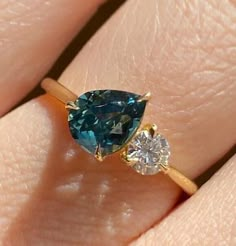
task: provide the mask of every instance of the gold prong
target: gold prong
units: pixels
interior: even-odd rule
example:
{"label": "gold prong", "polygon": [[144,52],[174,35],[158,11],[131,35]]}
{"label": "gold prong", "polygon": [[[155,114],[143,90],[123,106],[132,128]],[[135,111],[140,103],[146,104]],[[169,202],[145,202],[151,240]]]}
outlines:
{"label": "gold prong", "polygon": [[104,156],[103,158],[101,150],[100,145],[98,145],[95,152],[94,156],[98,161],[102,162],[104,160]]}
{"label": "gold prong", "polygon": [[147,101],[151,98],[151,93],[149,92],[145,93],[144,95],[140,96],[140,99],[139,97],[138,102]]}
{"label": "gold prong", "polygon": [[79,110],[79,107],[74,103],[76,102],[70,101],[66,103],[65,108],[68,110],[72,109],[73,110]]}
{"label": "gold prong", "polygon": [[168,173],[169,169],[169,165],[167,164],[159,163],[160,170],[166,174]]}
{"label": "gold prong", "polygon": [[122,152],[121,154],[121,158],[128,166],[132,166],[138,161],[136,159],[132,159],[128,157],[126,150]]}
{"label": "gold prong", "polygon": [[157,126],[156,124],[146,124],[142,129],[142,130],[146,130],[152,135],[150,136],[154,136],[156,132],[158,127]]}

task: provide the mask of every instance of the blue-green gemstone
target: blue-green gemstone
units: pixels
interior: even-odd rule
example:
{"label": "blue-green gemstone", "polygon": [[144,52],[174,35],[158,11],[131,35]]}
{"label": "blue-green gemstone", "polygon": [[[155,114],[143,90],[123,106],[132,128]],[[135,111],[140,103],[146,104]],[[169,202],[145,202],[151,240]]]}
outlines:
{"label": "blue-green gemstone", "polygon": [[77,110],[71,109],[69,112],[68,120],[71,133],[74,139],[87,151],[92,154],[95,153],[98,146],[103,157],[113,153],[121,149],[133,136],[140,125],[141,121],[146,105],[146,101],[139,101],[140,95],[123,91],[111,90],[96,90],[87,92],[79,97],[75,102],[79,109]]}

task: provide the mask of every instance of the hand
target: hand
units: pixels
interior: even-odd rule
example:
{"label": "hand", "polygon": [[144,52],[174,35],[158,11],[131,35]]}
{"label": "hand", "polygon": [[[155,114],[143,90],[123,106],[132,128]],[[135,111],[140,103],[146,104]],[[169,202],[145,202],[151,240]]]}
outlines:
{"label": "hand", "polygon": [[[1,77],[0,81],[1,115],[5,114],[0,120],[0,240],[2,245],[119,245],[131,243],[137,245],[236,245],[236,156],[232,157],[195,195],[178,206],[182,191],[165,175],[143,176],[137,174],[114,157],[107,158],[103,165],[98,163],[85,152],[73,141],[68,130],[65,110],[62,104],[48,95],[41,96],[30,101],[8,113],[11,108],[38,83],[68,43],[91,16],[102,1],[62,0],[40,1],[5,1],[0,4],[0,65]],[[192,1],[156,0],[141,1],[129,0],[113,15],[85,46],[75,59],[64,71],[59,80],[74,92],[79,95],[88,90],[113,88],[140,93],[152,91],[152,98],[145,114],[145,121],[157,123],[161,132],[168,138],[172,150],[171,163],[189,177],[195,178],[202,174],[233,147],[236,141],[236,58],[235,54],[236,38],[235,21],[236,17],[235,2],[211,0]]]}

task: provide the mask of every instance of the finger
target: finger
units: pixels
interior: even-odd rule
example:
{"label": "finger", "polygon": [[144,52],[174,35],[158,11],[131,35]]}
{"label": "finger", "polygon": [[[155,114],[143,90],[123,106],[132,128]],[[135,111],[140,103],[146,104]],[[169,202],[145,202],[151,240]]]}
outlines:
{"label": "finger", "polygon": [[33,88],[40,79],[48,70],[61,52],[73,37],[94,12],[102,0],[84,1],[78,1],[72,0],[68,2],[63,0],[39,1],[12,1],[6,0],[0,2],[0,51],[1,55],[0,64],[0,71],[1,75],[0,84],[1,89],[0,92],[0,116],[4,113]]}
{"label": "finger", "polygon": [[[107,245],[112,241],[119,243],[126,241],[130,237],[130,233],[135,234],[143,229],[143,224],[149,224],[153,213],[163,214],[170,208],[169,204],[174,203],[178,195],[178,188],[163,176],[140,179],[140,176],[133,172],[129,172],[129,168],[121,164],[120,160],[108,159],[102,165],[90,157],[73,141],[67,128],[66,113],[63,105],[49,96],[46,96],[27,104],[11,113],[0,122],[0,130],[2,138],[8,140],[1,143],[1,167],[0,177],[1,183],[0,218],[0,241],[13,245],[17,243],[25,243],[32,245],[39,241],[45,245],[50,244],[71,245],[75,244],[88,245],[99,245],[103,240],[103,245]],[[155,205],[147,202],[153,200],[153,196],[157,196]],[[12,127],[11,134],[7,131],[8,127]],[[9,145],[14,143],[14,148],[9,149]],[[145,208],[147,212],[145,217],[139,215],[144,215]],[[172,189],[177,192],[168,193]],[[138,217],[139,223],[134,225]],[[13,121],[18,127],[13,127]],[[160,199],[161,203],[156,201]]]}
{"label": "finger", "polygon": [[[172,155],[172,163],[189,175],[195,177],[204,171],[230,149],[236,140],[236,85],[235,81],[236,77],[235,70],[236,59],[229,55],[236,42],[236,32],[233,26],[233,21],[236,16],[233,5],[227,2],[219,4],[216,0],[206,1],[200,1],[199,6],[194,3],[181,3],[175,6],[172,1],[163,2],[150,1],[146,4],[139,2],[133,11],[134,15],[125,15],[132,7],[132,3],[125,8],[108,23],[99,34],[94,37],[88,45],[62,75],[60,81],[66,83],[71,90],[80,94],[88,90],[96,88],[114,88],[123,89],[141,94],[148,91],[152,91],[152,98],[146,112],[146,121],[157,123],[160,129],[170,140]],[[113,26],[117,27],[114,35]],[[104,35],[111,38],[104,39]],[[79,85],[83,82],[84,86]]]}
{"label": "finger", "polygon": [[[158,122],[160,131],[167,136],[172,147],[172,164],[193,178],[206,169],[227,150],[235,141],[234,115],[235,111],[233,62],[225,52],[235,41],[235,35],[230,23],[234,16],[231,5],[227,2],[220,6],[221,11],[214,7],[214,2],[202,1],[199,6],[185,5],[183,1],[177,5],[153,1],[144,3],[140,1],[137,8],[133,9],[134,2],[130,1],[101,29],[64,73],[60,80],[68,82],[67,86],[79,94],[87,90],[97,88],[116,88],[139,93],[152,90],[153,98],[146,112],[145,122]],[[6,180],[3,187],[5,192],[12,187],[12,194],[25,194],[29,200],[9,199],[12,210],[11,226],[5,234],[7,239],[14,243],[22,238],[13,237],[13,235],[22,235],[26,241],[32,243],[35,238],[44,238],[44,243],[51,243],[55,240],[72,243],[91,244],[91,237],[94,244],[116,242],[120,244],[132,240],[162,218],[174,205],[179,195],[179,189],[169,180],[161,175],[150,177],[139,176],[121,164],[118,159],[108,159],[104,165],[96,164],[93,159],[74,145],[66,127],[65,116],[60,105],[48,97],[44,97],[34,104],[28,103],[5,118],[1,123],[5,138],[11,133],[10,142],[4,142],[2,149],[14,152],[13,167],[21,162],[21,167],[15,171],[14,177],[18,175],[21,180],[15,178],[13,184]],[[200,11],[200,18],[208,19],[199,31],[195,24],[196,9]],[[4,165],[3,175],[12,177],[9,165]],[[24,128],[15,132],[9,131],[15,122]],[[17,191],[17,184],[21,182],[28,183],[27,178],[33,182]],[[23,132],[17,145],[10,144],[19,132]],[[227,16],[227,28],[223,28],[222,19]],[[27,164],[27,176],[22,175],[22,168]],[[25,118],[25,114],[35,116],[30,120]],[[2,215],[7,214],[6,207],[2,207]],[[37,122],[37,125],[30,127],[31,122]],[[223,43],[221,38],[223,34],[226,38]],[[168,37],[173,37],[174,41],[170,41]],[[204,36],[199,40],[199,33]],[[208,40],[210,34],[215,36]],[[23,151],[21,146],[25,146]]]}
{"label": "finger", "polygon": [[156,245],[156,242],[161,245],[234,245],[236,241],[236,209],[236,188],[235,184],[236,174],[236,156],[234,156],[212,179],[205,184],[196,196],[195,196],[168,216],[161,224],[155,227],[142,236],[135,242],[131,245]]}

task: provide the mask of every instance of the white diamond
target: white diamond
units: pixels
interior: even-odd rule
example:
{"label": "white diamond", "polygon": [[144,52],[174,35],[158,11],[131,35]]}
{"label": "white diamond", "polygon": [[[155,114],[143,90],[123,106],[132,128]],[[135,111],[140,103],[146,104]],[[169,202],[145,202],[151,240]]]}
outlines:
{"label": "white diamond", "polygon": [[147,130],[143,130],[132,140],[128,146],[127,152],[127,156],[129,160],[134,161],[132,168],[138,172],[144,175],[150,175],[158,173],[160,170],[160,165],[168,165],[168,159],[170,155],[170,151],[168,142],[163,136],[159,134],[153,137]]}

